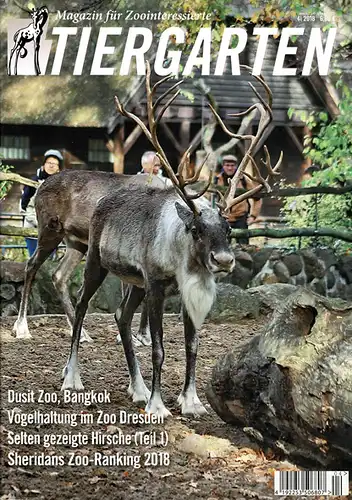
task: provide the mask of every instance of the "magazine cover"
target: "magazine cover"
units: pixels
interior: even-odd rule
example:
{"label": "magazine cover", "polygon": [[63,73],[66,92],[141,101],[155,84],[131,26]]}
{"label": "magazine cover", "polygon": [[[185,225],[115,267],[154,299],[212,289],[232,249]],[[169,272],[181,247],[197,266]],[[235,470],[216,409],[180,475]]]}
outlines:
{"label": "magazine cover", "polygon": [[1,499],[200,499],[349,498],[352,490],[352,200],[352,12],[349,0],[81,0],[2,0],[1,5],[1,133],[0,156],[1,220]]}

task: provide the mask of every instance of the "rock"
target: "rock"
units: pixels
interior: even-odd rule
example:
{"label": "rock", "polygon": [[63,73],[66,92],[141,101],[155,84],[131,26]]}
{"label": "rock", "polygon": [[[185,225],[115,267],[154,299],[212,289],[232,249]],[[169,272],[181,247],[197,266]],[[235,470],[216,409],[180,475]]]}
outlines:
{"label": "rock", "polygon": [[105,279],[102,285],[95,294],[91,300],[89,306],[88,312],[114,313],[119,305],[122,299],[121,281],[118,277],[109,273]]}
{"label": "rock", "polygon": [[30,302],[32,310],[31,314],[63,314],[64,312],[61,301],[52,281],[52,276],[58,265],[58,263],[48,259],[41,267],[37,273],[35,278],[30,297]]}
{"label": "rock", "polygon": [[311,249],[305,249],[299,250],[302,256],[304,261],[305,271],[307,277],[307,281],[310,282],[315,278],[323,278],[325,274],[325,265],[323,261],[319,259]]}
{"label": "rock", "polygon": [[277,283],[275,284],[268,284],[255,287],[248,289],[248,292],[251,296],[251,300],[256,299],[259,303],[260,312],[264,314],[268,314],[277,309],[277,308],[282,302],[285,298],[294,293],[299,289],[295,285]]}
{"label": "rock", "polygon": [[351,301],[352,303],[352,284],[348,284],[350,285],[346,285],[345,292],[345,300],[347,301]]}
{"label": "rock", "polygon": [[319,248],[314,249],[314,252],[320,260],[321,259],[325,264],[325,268],[327,269],[331,266],[335,266],[337,263],[337,258],[333,250],[329,248],[323,248],[317,247]]}
{"label": "rock", "polygon": [[236,264],[239,263],[243,267],[250,270],[252,273],[253,269],[253,261],[252,257],[249,253],[242,250],[237,247],[236,247],[234,252],[235,256]]}
{"label": "rock", "polygon": [[264,265],[270,257],[272,252],[273,252],[274,248],[270,247],[265,247],[258,250],[253,248],[251,250],[251,254],[253,261],[253,276],[254,276],[260,272]]}
{"label": "rock", "polygon": [[352,467],[352,305],[340,300],[331,300],[313,293],[306,289],[300,288],[279,305],[271,321],[262,332],[238,349],[238,346],[221,356],[214,368],[206,393],[209,403],[223,420],[236,426],[254,428],[263,445],[287,454],[294,461],[302,466],[336,470]]}
{"label": "rock", "polygon": [[338,266],[337,266],[339,270],[341,275],[345,278],[348,284],[352,284],[352,255],[347,255],[340,257],[340,258],[338,262]]}
{"label": "rock", "polygon": [[236,264],[234,269],[232,273],[224,278],[220,279],[222,283],[230,283],[238,286],[242,288],[242,289],[246,289],[252,278],[253,274],[253,260],[250,254],[242,250],[237,246],[234,251]]}
{"label": "rock", "polygon": [[304,269],[302,269],[302,270],[298,275],[294,276],[290,279],[291,284],[298,286],[305,286],[307,283],[307,278],[305,274]]}
{"label": "rock", "polygon": [[248,290],[246,291],[235,285],[223,283],[219,283],[217,286],[217,295],[216,300],[209,314],[208,319],[215,322],[228,321],[236,321],[248,317],[257,318],[259,314],[259,301],[252,297]]}
{"label": "rock", "polygon": [[236,450],[229,440],[206,435],[192,434],[188,434],[185,438],[178,442],[176,446],[181,452],[192,453],[201,458],[205,459],[218,457],[223,458],[229,455]]}
{"label": "rock", "polygon": [[1,282],[14,282],[16,283],[24,281],[24,274],[26,263],[24,262],[19,262],[7,261],[5,260],[1,262],[0,270]]}
{"label": "rock", "polygon": [[275,275],[278,279],[278,282],[283,283],[289,283],[290,279],[290,273],[287,267],[286,266],[282,261],[279,261],[274,263],[273,270]]}
{"label": "rock", "polygon": [[15,303],[9,303],[5,304],[1,304],[1,315],[2,317],[13,316],[18,314],[18,309]]}
{"label": "rock", "polygon": [[332,289],[335,285],[335,276],[332,270],[328,269],[326,273],[326,285],[327,289]]}
{"label": "rock", "polygon": [[292,253],[285,255],[282,257],[282,261],[288,269],[289,273],[291,276],[295,276],[299,275],[302,271],[303,267],[303,261],[300,255],[298,255],[295,253]]}
{"label": "rock", "polygon": [[327,292],[326,283],[324,279],[319,279],[315,278],[309,285],[309,288],[314,292],[323,296],[326,296]]}
{"label": "rock", "polygon": [[236,263],[236,265],[232,273],[225,277],[221,279],[221,283],[229,283],[238,286],[243,289],[246,289],[252,278],[252,271],[244,267],[240,263]]}
{"label": "rock", "polygon": [[164,312],[166,313],[170,313],[179,314],[181,310],[181,298],[179,294],[175,295],[171,295],[171,296],[166,298],[165,303]]}
{"label": "rock", "polygon": [[7,300],[11,300],[14,296],[15,298],[16,291],[15,287],[13,285],[5,283],[4,283],[0,285],[0,296],[1,298]]}

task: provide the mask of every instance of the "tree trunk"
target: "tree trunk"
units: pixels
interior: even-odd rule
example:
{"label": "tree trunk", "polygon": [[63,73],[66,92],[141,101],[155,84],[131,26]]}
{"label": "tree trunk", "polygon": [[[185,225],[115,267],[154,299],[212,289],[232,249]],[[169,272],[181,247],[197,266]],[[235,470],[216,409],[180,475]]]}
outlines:
{"label": "tree trunk", "polygon": [[113,169],[114,173],[124,173],[124,127],[123,125],[115,132],[115,136],[113,142],[113,148],[114,160]]}
{"label": "tree trunk", "polygon": [[345,470],[352,462],[352,305],[344,302],[321,297],[302,288],[296,293],[287,298],[277,309],[270,323],[265,327],[263,332],[241,348],[232,350],[221,358],[214,368],[211,380],[207,388],[207,398],[214,409],[225,422],[242,427],[265,446],[284,454],[304,466],[334,467]]}

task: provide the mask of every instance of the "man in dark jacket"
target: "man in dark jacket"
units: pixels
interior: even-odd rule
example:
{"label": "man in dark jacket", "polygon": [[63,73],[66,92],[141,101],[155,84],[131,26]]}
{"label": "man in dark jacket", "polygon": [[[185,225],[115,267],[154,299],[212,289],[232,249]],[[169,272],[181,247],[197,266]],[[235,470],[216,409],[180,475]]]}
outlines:
{"label": "man in dark jacket", "polygon": [[[244,229],[248,229],[248,226],[254,223],[260,212],[262,204],[262,200],[246,199],[231,208],[228,220],[229,223],[232,228]],[[222,159],[222,169],[219,175],[216,176],[215,183],[220,186],[228,186],[228,179],[232,179],[236,172],[238,166],[237,159],[234,155],[225,155]],[[238,184],[238,188],[247,190],[252,189],[256,185],[250,180],[243,175],[241,176]],[[241,244],[248,244],[249,240],[248,238],[238,238],[237,242]]]}
{"label": "man in dark jacket", "polygon": [[[37,170],[36,174],[32,179],[39,182],[43,182],[50,176],[59,172],[63,161],[62,155],[59,150],[49,149],[44,154],[44,164]],[[36,190],[36,188],[29,186],[25,186],[21,197],[20,206],[21,212],[26,214],[24,221],[24,227],[37,227],[37,223],[34,205],[34,201]],[[33,238],[26,238],[26,246],[31,257],[35,251],[37,244],[37,239]]]}

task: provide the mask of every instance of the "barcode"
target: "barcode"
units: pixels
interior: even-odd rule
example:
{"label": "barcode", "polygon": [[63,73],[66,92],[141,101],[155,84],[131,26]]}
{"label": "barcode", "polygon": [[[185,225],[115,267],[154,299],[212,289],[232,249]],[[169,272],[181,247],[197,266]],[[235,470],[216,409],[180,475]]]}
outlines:
{"label": "barcode", "polygon": [[274,485],[275,495],[320,495],[343,496],[349,494],[349,471],[275,471],[274,480]]}

